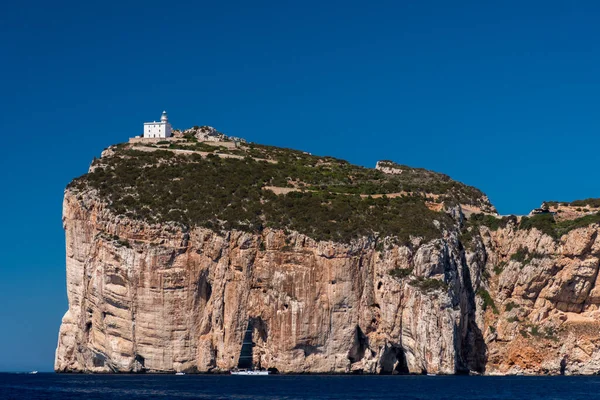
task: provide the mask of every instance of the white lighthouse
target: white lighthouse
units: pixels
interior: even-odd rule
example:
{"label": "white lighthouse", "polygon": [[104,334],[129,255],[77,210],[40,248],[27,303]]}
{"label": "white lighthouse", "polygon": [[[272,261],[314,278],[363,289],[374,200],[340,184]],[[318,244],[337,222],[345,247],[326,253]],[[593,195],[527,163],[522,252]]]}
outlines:
{"label": "white lighthouse", "polygon": [[166,111],[163,111],[159,122],[148,122],[144,123],[144,129],[143,138],[166,138],[172,136],[172,129],[171,125],[168,121],[168,117]]}

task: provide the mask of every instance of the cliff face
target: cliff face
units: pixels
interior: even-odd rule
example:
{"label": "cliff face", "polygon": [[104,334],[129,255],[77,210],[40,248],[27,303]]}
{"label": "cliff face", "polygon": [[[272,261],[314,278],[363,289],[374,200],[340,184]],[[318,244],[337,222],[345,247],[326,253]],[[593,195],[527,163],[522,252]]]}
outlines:
{"label": "cliff face", "polygon": [[[362,371],[372,373],[410,372],[451,373],[470,370],[484,371],[486,355],[482,334],[476,323],[472,274],[478,275],[476,262],[470,269],[461,253],[456,236],[451,235],[428,243],[401,247],[390,243],[377,250],[374,243],[365,239],[346,245],[315,241],[303,235],[275,230],[254,234],[233,231],[221,236],[207,229],[183,230],[172,225],[149,225],[114,216],[92,196],[77,196],[67,190],[64,202],[64,223],[67,241],[67,279],[69,306],[61,327],[55,367],[57,371],[121,372],[146,371],[225,371],[237,366],[244,331],[251,320],[254,331],[254,359],[256,364],[284,372],[337,372]],[[390,276],[391,269],[412,271],[412,280]]]}
{"label": "cliff face", "polygon": [[600,243],[597,239],[600,227],[597,223],[570,232],[557,241],[535,229],[529,231],[517,230],[512,226],[493,232],[483,227],[482,243],[488,255],[487,271],[490,276],[490,292],[498,312],[487,310],[485,318],[485,333],[489,356],[486,371],[490,373],[581,374],[597,374],[600,369],[600,288],[598,284],[598,273],[600,257]]}
{"label": "cliff face", "polygon": [[218,149],[191,141],[191,150],[178,141],[175,148],[114,146],[64,193],[63,220],[66,233],[68,309],[60,329],[55,368],[58,372],[221,372],[236,367],[246,327],[253,328],[253,364],[283,372],[330,373],[376,373],[597,374],[600,370],[600,289],[598,285],[600,214],[587,207],[561,205],[562,214],[500,219],[485,195],[444,175],[385,162],[373,171],[330,158],[321,158],[290,150],[250,146]]}

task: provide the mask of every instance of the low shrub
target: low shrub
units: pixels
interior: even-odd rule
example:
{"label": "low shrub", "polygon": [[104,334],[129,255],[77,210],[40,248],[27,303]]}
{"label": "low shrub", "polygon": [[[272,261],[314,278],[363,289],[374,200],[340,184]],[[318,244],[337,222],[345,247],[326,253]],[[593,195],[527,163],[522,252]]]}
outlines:
{"label": "low shrub", "polygon": [[483,302],[482,308],[485,312],[490,306],[494,314],[498,314],[498,310],[491,296],[488,291],[482,288],[477,291],[477,295],[478,295],[482,298]]}
{"label": "low shrub", "polygon": [[520,246],[519,247],[515,253],[511,255],[510,259],[514,261],[520,262],[522,263],[526,261],[529,256],[529,251],[526,247]]}
{"label": "low shrub", "polygon": [[548,235],[555,239],[559,239],[559,238],[573,230],[591,225],[600,223],[600,212],[594,214],[586,215],[573,220],[567,220],[556,222],[554,216],[551,214],[540,214],[529,217],[523,217],[519,226],[519,229],[529,230],[530,229],[535,228],[543,233]]}
{"label": "low shrub", "polygon": [[429,278],[425,278],[419,277],[412,280],[410,284],[416,287],[425,292],[431,292],[439,290],[447,290],[448,286],[445,282],[437,279]]}
{"label": "low shrub", "polygon": [[544,256],[543,254],[535,252],[531,253],[526,247],[520,246],[515,253],[511,256],[511,260],[521,263],[521,268],[522,268],[531,263],[534,259],[538,258],[543,258]]}
{"label": "low shrub", "polygon": [[[430,210],[422,197],[414,196],[387,198],[364,198],[358,195],[338,194],[329,192],[330,185],[325,184],[323,189],[277,195],[263,188],[276,182],[302,181],[311,183],[350,178],[354,173],[361,174],[362,168],[329,159],[339,170],[324,166],[310,167],[290,161],[275,164],[251,159],[223,158],[210,154],[205,157],[196,154],[178,155],[166,150],[147,152],[131,149],[121,149],[114,156],[104,159],[95,170],[73,181],[68,187],[78,190],[95,189],[115,214],[154,223],[173,222],[189,227],[200,226],[218,231],[234,229],[257,232],[265,228],[288,229],[303,233],[317,240],[330,240],[347,243],[358,237],[396,237],[399,243],[409,243],[411,237],[421,237],[426,241],[440,237],[443,231],[452,229],[454,222],[447,214]],[[376,178],[380,172],[372,170],[363,174]]]}
{"label": "low shrub", "polygon": [[498,275],[502,273],[507,264],[505,261],[502,261],[497,264],[494,265],[493,269],[496,275]]}
{"label": "low shrub", "polygon": [[401,279],[407,277],[412,273],[413,269],[411,268],[395,268],[391,270],[390,269],[389,274],[393,277],[399,279]]}

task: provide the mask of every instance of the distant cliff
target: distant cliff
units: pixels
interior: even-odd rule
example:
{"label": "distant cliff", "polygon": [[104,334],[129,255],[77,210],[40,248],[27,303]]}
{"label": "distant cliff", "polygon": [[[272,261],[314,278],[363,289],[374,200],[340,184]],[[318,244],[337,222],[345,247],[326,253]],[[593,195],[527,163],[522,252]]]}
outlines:
{"label": "distant cliff", "polygon": [[331,157],[319,157],[298,151],[238,142],[204,143],[192,135],[157,143],[113,145],[92,165],[88,174],[74,180],[65,191],[62,217],[66,233],[68,309],[60,329],[55,368],[59,372],[222,372],[236,367],[247,323],[254,329],[254,364],[284,372],[331,373],[565,373],[594,374],[600,370],[598,296],[596,285],[600,260],[599,221],[594,209],[582,209],[570,219],[549,213],[527,217],[499,217],[484,193],[441,174],[384,161],[375,169],[362,168]]}

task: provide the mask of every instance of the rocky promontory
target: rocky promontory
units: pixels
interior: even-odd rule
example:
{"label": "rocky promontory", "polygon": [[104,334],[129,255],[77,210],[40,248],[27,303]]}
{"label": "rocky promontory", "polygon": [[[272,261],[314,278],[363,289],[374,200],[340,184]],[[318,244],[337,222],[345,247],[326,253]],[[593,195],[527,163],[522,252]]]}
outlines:
{"label": "rocky promontory", "polygon": [[62,217],[66,235],[68,309],[61,324],[55,366],[57,372],[226,372],[237,365],[244,333],[249,324],[254,333],[253,364],[283,373],[596,374],[600,369],[600,289],[597,284],[600,259],[600,218],[591,199],[588,206],[554,202],[541,215],[500,217],[483,192],[438,173],[382,161],[375,170],[356,166],[340,159],[314,156],[304,152],[241,142],[201,142],[195,133],[164,142],[139,142],[112,146],[90,166],[90,172],[72,182],[65,191]]}

